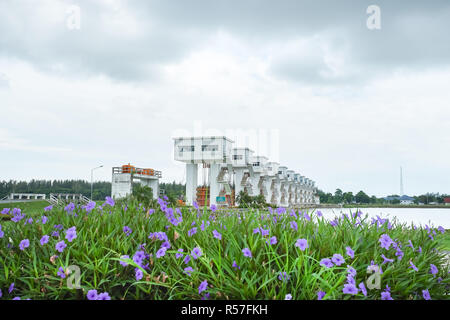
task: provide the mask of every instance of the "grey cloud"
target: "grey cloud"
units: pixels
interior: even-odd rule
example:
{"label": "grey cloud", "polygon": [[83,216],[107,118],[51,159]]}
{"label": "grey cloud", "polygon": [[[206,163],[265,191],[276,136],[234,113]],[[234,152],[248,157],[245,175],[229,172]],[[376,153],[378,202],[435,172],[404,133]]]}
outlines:
{"label": "grey cloud", "polygon": [[[266,52],[265,48],[274,44],[317,35],[324,38],[333,48],[340,49],[340,44],[345,44],[346,63],[343,67],[345,73],[329,77],[330,69],[324,62],[324,53],[319,50],[312,53],[315,57],[303,60],[301,52],[282,55],[272,61],[270,71],[275,75],[284,79],[307,82],[313,84],[328,84],[359,83],[361,79],[398,68],[423,68],[447,65],[450,54],[450,42],[448,38],[450,5],[448,1],[359,1],[300,1],[296,0],[280,1],[261,1],[257,0],[239,1],[222,0],[162,1],[138,1],[124,2],[126,8],[135,18],[139,30],[136,35],[114,33],[109,31],[113,8],[94,2],[81,2],[82,28],[78,31],[69,31],[64,24],[64,20],[52,25],[36,6],[28,3],[9,0],[0,3],[0,55],[18,58],[31,62],[37,67],[53,72],[60,70],[68,74],[103,74],[118,80],[135,81],[157,77],[161,66],[179,61],[196,49],[205,46],[218,30],[224,30],[250,48],[260,49],[251,52]],[[373,3],[381,7],[382,30],[371,31],[366,28],[366,8]]]}

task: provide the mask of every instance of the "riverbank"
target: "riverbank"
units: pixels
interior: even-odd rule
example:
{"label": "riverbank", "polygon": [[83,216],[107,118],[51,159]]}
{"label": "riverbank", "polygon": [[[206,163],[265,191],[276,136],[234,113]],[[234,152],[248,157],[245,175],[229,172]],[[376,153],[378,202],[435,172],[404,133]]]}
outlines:
{"label": "riverbank", "polygon": [[337,208],[350,208],[354,209],[361,208],[439,208],[450,209],[450,205],[419,205],[411,204],[413,205],[389,204],[348,204],[340,205],[338,204],[334,206]]}

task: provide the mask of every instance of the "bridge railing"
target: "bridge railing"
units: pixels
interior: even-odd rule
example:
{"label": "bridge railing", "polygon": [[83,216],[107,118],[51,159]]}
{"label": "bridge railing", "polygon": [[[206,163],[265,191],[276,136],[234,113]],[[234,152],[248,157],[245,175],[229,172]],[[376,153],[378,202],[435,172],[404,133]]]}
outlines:
{"label": "bridge railing", "polygon": [[154,176],[158,178],[162,178],[162,172],[157,170],[146,168],[127,167],[129,166],[125,167],[114,167],[112,168],[112,172],[116,174],[127,173],[143,175]]}

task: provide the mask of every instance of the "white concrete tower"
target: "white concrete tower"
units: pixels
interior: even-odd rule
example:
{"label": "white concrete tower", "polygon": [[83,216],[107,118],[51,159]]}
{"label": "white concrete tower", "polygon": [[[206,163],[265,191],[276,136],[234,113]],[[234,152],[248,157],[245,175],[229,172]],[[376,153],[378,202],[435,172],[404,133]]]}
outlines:
{"label": "white concrete tower", "polygon": [[196,199],[196,195],[198,171],[198,164],[205,164],[209,166],[209,181],[210,205],[216,205],[220,193],[230,194],[229,186],[227,180],[230,174],[226,172],[231,166],[231,150],[233,141],[223,136],[204,136],[202,137],[184,137],[174,138],[174,159],[186,163],[186,203],[192,205]]}
{"label": "white concrete tower", "polygon": [[294,205],[299,205],[300,203],[301,194],[300,193],[301,187],[300,183],[300,179],[301,175],[297,173],[294,174],[295,196],[294,201]]}
{"label": "white concrete tower", "polygon": [[253,156],[251,159],[252,164],[252,168],[250,172],[250,177],[252,185],[252,196],[257,196],[261,194],[266,197],[267,193],[264,182],[264,177],[267,173],[266,166],[268,158],[263,156]]}
{"label": "white concrete tower", "polygon": [[305,204],[306,202],[306,177],[302,176],[300,176],[300,204]]}
{"label": "white concrete tower", "polygon": [[269,162],[266,164],[266,168],[267,174],[264,181],[267,190],[266,203],[272,204],[270,205],[274,206],[278,206],[278,197],[276,185],[277,183],[277,175],[278,171],[279,163],[275,162]]}
{"label": "white concrete tower", "polygon": [[285,207],[288,205],[287,183],[287,176],[286,171],[289,169],[285,166],[279,166],[278,171],[278,177],[280,185],[280,194],[279,205]]}
{"label": "white concrete tower", "polygon": [[234,175],[235,195],[238,196],[241,191],[248,193],[252,191],[252,183],[250,177],[250,172],[253,170],[252,165],[252,160],[254,152],[248,148],[233,148],[232,151],[231,161],[233,169]]}
{"label": "white concrete tower", "polygon": [[289,206],[293,206],[295,201],[295,179],[294,181],[295,174],[294,170],[288,170],[286,171],[287,181],[287,201]]}

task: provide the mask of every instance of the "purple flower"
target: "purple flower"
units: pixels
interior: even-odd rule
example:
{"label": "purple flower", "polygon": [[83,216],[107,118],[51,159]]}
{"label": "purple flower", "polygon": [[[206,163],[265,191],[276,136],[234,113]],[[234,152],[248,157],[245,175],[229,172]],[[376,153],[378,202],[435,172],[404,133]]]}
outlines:
{"label": "purple flower", "polygon": [[338,266],[342,265],[345,261],[342,255],[338,254],[334,254],[332,258],[331,259],[333,263],[337,266]]}
{"label": "purple flower", "polygon": [[261,235],[264,236],[268,236],[269,234],[269,229],[266,229],[266,230],[262,228],[261,229]]}
{"label": "purple flower", "polygon": [[49,220],[48,219],[44,214],[41,219],[42,224],[47,224],[45,223]]}
{"label": "purple flower", "polygon": [[367,291],[365,286],[363,282],[362,281],[359,285],[359,287],[361,291],[364,295],[365,296],[367,296]]}
{"label": "purple flower", "polygon": [[253,234],[260,233],[260,227],[253,229]]}
{"label": "purple flower", "polygon": [[355,277],[357,273],[356,269],[351,266],[348,265],[347,268],[347,272],[354,277]]}
{"label": "purple flower", "polygon": [[196,201],[195,202],[194,200],[193,205],[198,211],[199,207]]}
{"label": "purple flower", "polygon": [[111,197],[107,196],[106,196],[104,205],[107,204],[111,206],[111,207],[115,205],[115,203],[113,199]]}
{"label": "purple flower", "polygon": [[96,300],[111,300],[111,299],[108,293],[106,292],[102,292],[104,293],[101,293],[98,295]]}
{"label": "purple flower", "polygon": [[355,285],[356,287],[356,282],[353,275],[352,274],[348,274],[347,277],[347,283],[350,284]]}
{"label": "purple flower", "polygon": [[285,272],[279,272],[278,280],[279,279],[281,281],[286,282],[290,279],[289,275]]}
{"label": "purple flower", "polygon": [[44,211],[51,211],[53,209],[53,205],[51,205],[46,207],[45,206]]}
{"label": "purple flower", "polygon": [[58,252],[62,253],[65,247],[66,249],[67,245],[66,245],[64,240],[63,240],[59,242],[58,242],[55,247],[55,248]]}
{"label": "purple flower", "polygon": [[143,277],[143,271],[141,269],[137,268],[135,270],[135,275],[136,281],[140,281]]}
{"label": "purple flower", "polygon": [[156,258],[160,258],[164,256],[166,252],[167,249],[165,247],[161,247],[157,252],[156,254]]}
{"label": "purple flower", "polygon": [[395,260],[391,259],[390,259],[384,256],[384,254],[381,254],[381,256],[384,260],[382,264],[390,262],[392,262]]}
{"label": "purple flower", "polygon": [[184,269],[184,273],[185,273],[189,276],[191,276],[191,273],[195,270],[191,267],[187,267],[185,268]]}
{"label": "purple flower", "polygon": [[72,213],[74,211],[75,207],[74,202],[73,204],[72,202],[68,204],[64,209],[67,213]]}
{"label": "purple flower", "polygon": [[403,251],[402,251],[399,249],[398,249],[395,254],[398,258],[399,261],[402,260],[402,259],[404,255]]}
{"label": "purple flower", "polygon": [[222,236],[217,230],[213,230],[213,233],[212,231],[214,238],[215,238],[219,240],[223,239],[222,238]]}
{"label": "purple flower", "polygon": [[290,224],[291,228],[297,231],[298,230],[298,226],[296,222],[295,221],[291,221]]}
{"label": "purple flower", "polygon": [[[124,261],[119,261],[120,264],[125,267],[128,266],[128,263]],[[127,255],[123,255],[119,258],[124,259],[128,259],[131,258]]]}
{"label": "purple flower", "polygon": [[350,294],[354,295],[358,293],[358,290],[354,284],[348,283],[344,285],[343,292],[345,294]]}
{"label": "purple flower", "polygon": [[240,266],[237,265],[236,261],[233,261],[232,267],[236,269],[240,269]]}
{"label": "purple flower", "polygon": [[327,293],[323,291],[319,291],[317,294],[317,298],[318,296],[317,300],[322,300],[323,298],[326,294]]}
{"label": "purple flower", "polygon": [[296,242],[295,246],[299,248],[300,248],[300,250],[304,251],[305,249],[309,247],[306,239],[298,239]]}
{"label": "purple flower", "polygon": [[87,299],[90,300],[97,300],[98,295],[97,290],[89,290],[87,294]]}
{"label": "purple flower", "polygon": [[323,215],[321,211],[320,210],[316,212],[318,217],[322,217]]}
{"label": "purple flower", "polygon": [[195,260],[201,256],[202,254],[202,252],[200,248],[199,247],[195,247],[191,252],[191,254],[194,259]]}
{"label": "purple flower", "polygon": [[28,248],[30,243],[28,239],[25,239],[21,241],[19,245],[20,250],[22,250],[22,251],[26,248]]}
{"label": "purple flower", "polygon": [[66,232],[66,239],[70,242],[72,242],[76,237],[77,239],[77,235],[76,232],[75,227],[71,227],[73,228],[69,228]]}
{"label": "purple flower", "polygon": [[15,286],[14,282],[12,283],[11,283],[10,287],[9,285],[8,293],[10,293],[14,290]]}
{"label": "purple flower", "polygon": [[207,280],[203,280],[205,281],[201,282],[200,286],[198,288],[198,292],[199,294],[204,291],[206,290],[208,285]]}
{"label": "purple flower", "polygon": [[381,300],[393,300],[389,291],[384,291],[382,292],[381,293]]}
{"label": "purple flower", "polygon": [[184,251],[181,247],[179,250],[178,248],[178,252],[180,252],[175,254],[176,259],[178,259],[182,257],[183,255],[183,251]]}
{"label": "purple flower", "polygon": [[252,258],[252,254],[249,248],[246,248],[242,249],[242,251],[245,257],[247,257]]}
{"label": "purple flower", "polygon": [[190,259],[190,255],[186,255],[186,256],[183,261],[184,261],[185,264],[189,264],[187,263],[189,262],[191,258]]}
{"label": "purple flower", "polygon": [[127,235],[125,236],[129,236],[132,232],[132,229],[127,226],[124,226],[123,228],[123,232]]}
{"label": "purple flower", "polygon": [[2,231],[2,227],[0,224],[0,238],[3,238],[4,236],[4,232]]}
{"label": "purple flower", "polygon": [[270,245],[273,245],[277,243],[277,239],[276,236],[274,236],[270,238]]}
{"label": "purple flower", "polygon": [[443,234],[445,233],[445,229],[441,226],[440,226],[436,229]]}
{"label": "purple flower", "polygon": [[211,211],[214,212],[218,209],[217,208],[216,205],[212,204],[210,207]]}
{"label": "purple flower", "polygon": [[171,245],[169,241],[166,241],[161,244],[161,248],[163,248],[170,249],[171,247]]}
{"label": "purple flower", "polygon": [[427,288],[426,290],[422,290],[423,298],[426,300],[431,300],[430,294]]}
{"label": "purple flower", "polygon": [[59,276],[63,279],[66,277],[64,270],[62,267],[59,267],[57,274]]}
{"label": "purple flower", "polygon": [[417,273],[418,269],[415,265],[414,265],[412,261],[410,261],[410,268],[414,269]]}
{"label": "purple flower", "polygon": [[86,205],[82,207],[87,211],[85,212],[90,212],[95,208],[96,204],[96,202],[92,201],[91,201]]}
{"label": "purple flower", "polygon": [[285,296],[285,300],[292,300],[292,295],[290,294],[286,294]]}
{"label": "purple flower", "polygon": [[333,262],[329,258],[325,258],[320,261],[320,265],[321,265],[325,267],[330,268],[334,266]]}
{"label": "purple flower", "polygon": [[380,245],[381,247],[386,249],[387,250],[388,250],[390,246],[393,242],[391,238],[387,234],[383,234],[379,239]]}
{"label": "purple flower", "polygon": [[351,247],[347,246],[346,249],[346,253],[349,257],[353,259],[354,257],[354,252]]}
{"label": "purple flower", "polygon": [[144,251],[142,250],[138,250],[140,251],[136,251],[133,257],[133,260],[136,264],[141,265],[143,260],[145,259],[145,255],[146,256]]}
{"label": "purple flower", "polygon": [[190,237],[196,233],[197,232],[197,228],[195,227],[191,229],[188,231],[188,236]]}
{"label": "purple flower", "polygon": [[430,273],[434,275],[438,273],[438,269],[434,264],[430,264]]}

